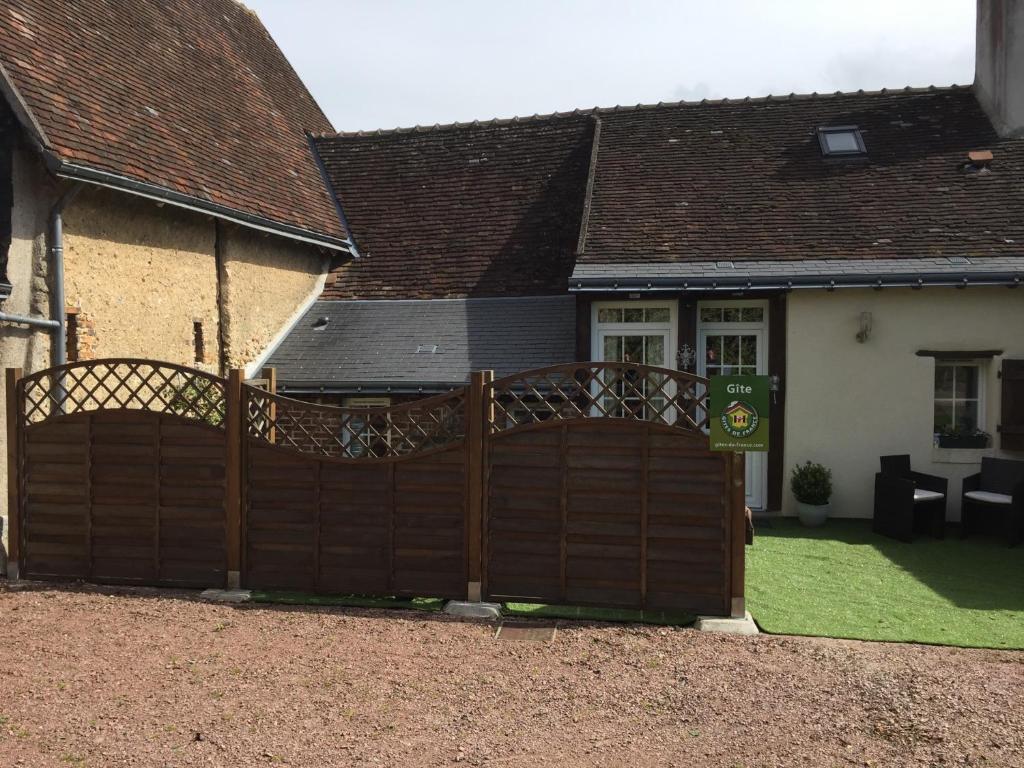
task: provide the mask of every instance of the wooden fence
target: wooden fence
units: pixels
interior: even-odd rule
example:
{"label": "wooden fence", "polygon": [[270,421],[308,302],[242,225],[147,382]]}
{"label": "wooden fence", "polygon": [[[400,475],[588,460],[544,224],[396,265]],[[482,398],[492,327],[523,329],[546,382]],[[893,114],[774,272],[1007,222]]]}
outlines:
{"label": "wooden fence", "polygon": [[226,547],[229,541],[225,492],[229,465],[226,436],[225,381],[191,369],[152,361],[104,360],[43,371],[18,380],[17,371],[7,370],[8,387],[10,556],[27,577],[180,586],[224,584],[228,567]]}
{"label": "wooden fence", "polygon": [[73,364],[22,378],[16,369],[7,371],[12,564],[26,577],[190,586],[234,586],[354,594],[509,599],[740,614],[743,610],[743,456],[707,450],[705,381],[685,373],[630,364],[581,363],[530,371],[494,381],[489,373],[474,373],[468,387],[391,408],[336,408],[285,398],[243,381],[239,370],[224,379],[192,369],[146,360],[104,360]]}

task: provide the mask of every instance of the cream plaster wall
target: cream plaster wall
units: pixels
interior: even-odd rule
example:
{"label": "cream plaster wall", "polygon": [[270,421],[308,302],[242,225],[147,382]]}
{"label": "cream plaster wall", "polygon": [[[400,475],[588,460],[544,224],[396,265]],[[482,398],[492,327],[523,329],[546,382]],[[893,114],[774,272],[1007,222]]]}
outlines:
{"label": "cream plaster wall", "polygon": [[[78,310],[79,323],[96,336],[91,341],[91,357],[127,356],[152,358],[220,371],[220,319],[223,311],[225,355],[228,367],[241,367],[257,359],[319,285],[327,266],[326,258],[314,247],[216,222],[212,218],[111,191],[86,186],[64,213],[65,291],[67,305]],[[49,316],[46,243],[49,211],[57,198],[57,188],[33,153],[17,152],[14,165],[14,227],[9,269],[14,292],[3,308],[12,313]],[[0,363],[32,372],[50,365],[51,335],[5,324],[0,331]],[[6,431],[3,389],[0,385],[0,507],[6,516]],[[195,363],[194,321],[203,322],[205,363]],[[217,306],[220,292],[224,307]]]}
{"label": "cream plaster wall", "polygon": [[229,367],[243,367],[259,357],[294,314],[299,306],[319,290],[320,279],[327,269],[327,259],[312,247],[230,225],[222,225],[220,241],[224,308],[224,330],[226,358]]}
{"label": "cream plaster wall", "polygon": [[[914,469],[950,478],[948,519],[959,519],[960,480],[978,470],[982,453],[1024,459],[1024,454],[1005,454],[994,448],[984,452],[958,452],[933,448],[934,358],[916,356],[917,350],[1004,350],[1004,357],[1024,358],[1024,291],[1005,288],[927,289],[916,291],[910,289],[813,291],[794,291],[788,297],[784,514],[796,512],[788,481],[793,467],[809,459],[831,467],[834,482],[833,515],[844,517],[871,517],[874,479],[880,455],[910,453]],[[985,429],[998,444],[1000,382],[997,378],[1000,357],[985,365]],[[865,344],[855,341],[862,312],[872,312],[873,330]]]}
{"label": "cream plaster wall", "polygon": [[187,365],[195,365],[193,321],[203,322],[206,363],[197,367],[218,371],[218,314],[214,223],[209,219],[112,192],[85,189],[65,213],[65,243],[66,301],[91,322],[96,336],[94,357],[128,356],[154,358]]}

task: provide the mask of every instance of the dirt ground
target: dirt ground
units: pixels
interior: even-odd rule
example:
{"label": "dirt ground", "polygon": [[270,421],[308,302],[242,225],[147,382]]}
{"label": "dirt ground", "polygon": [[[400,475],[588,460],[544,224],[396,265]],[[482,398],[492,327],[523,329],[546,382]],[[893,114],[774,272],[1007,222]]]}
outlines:
{"label": "dirt ground", "polygon": [[759,766],[1024,766],[1024,653],[773,637],[742,638],[708,635],[685,629],[561,622],[551,642],[495,639],[494,626],[411,612],[204,604],[190,595],[122,594],[75,588],[14,591],[0,588],[0,765],[24,766],[444,765]]}

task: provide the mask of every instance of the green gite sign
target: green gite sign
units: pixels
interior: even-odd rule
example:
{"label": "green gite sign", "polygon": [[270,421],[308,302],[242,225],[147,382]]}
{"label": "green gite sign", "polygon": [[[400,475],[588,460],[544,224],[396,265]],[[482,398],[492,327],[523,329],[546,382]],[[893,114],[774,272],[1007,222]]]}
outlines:
{"label": "green gite sign", "polygon": [[769,439],[769,376],[744,375],[740,376],[716,376],[710,378],[709,399],[710,448],[714,451],[768,451]]}

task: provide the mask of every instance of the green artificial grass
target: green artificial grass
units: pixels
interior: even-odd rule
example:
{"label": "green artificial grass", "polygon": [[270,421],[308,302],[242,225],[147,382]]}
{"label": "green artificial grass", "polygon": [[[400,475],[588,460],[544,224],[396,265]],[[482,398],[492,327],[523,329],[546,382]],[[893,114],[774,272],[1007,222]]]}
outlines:
{"label": "green artificial grass", "polygon": [[352,595],[327,595],[299,592],[274,592],[252,591],[251,602],[294,605],[337,606],[375,608],[407,609],[434,612],[441,611],[446,601],[438,598],[403,598],[371,597]]}
{"label": "green artificial grass", "polygon": [[872,534],[869,521],[829,520],[823,528],[805,528],[790,520],[772,520],[769,526],[758,527],[754,545],[747,548],[746,605],[763,631],[773,633],[1004,649],[1024,649],[1024,547],[1010,549],[997,540],[978,536],[963,541],[955,536],[940,541],[922,536],[909,545]]}
{"label": "green artificial grass", "polygon": [[502,604],[502,613],[506,616],[538,618],[557,618],[611,622],[643,623],[665,625],[688,626],[696,620],[691,614],[659,611],[607,608],[510,602]]}

